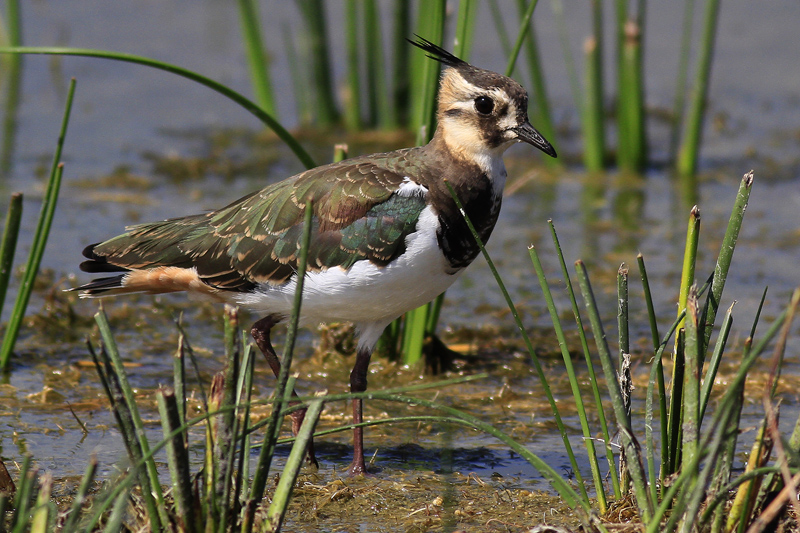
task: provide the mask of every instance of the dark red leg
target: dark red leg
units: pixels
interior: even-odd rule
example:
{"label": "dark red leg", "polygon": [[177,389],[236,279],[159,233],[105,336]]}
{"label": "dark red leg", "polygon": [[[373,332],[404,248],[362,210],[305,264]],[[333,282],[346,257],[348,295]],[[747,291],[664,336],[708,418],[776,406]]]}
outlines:
{"label": "dark red leg", "polygon": [[[281,365],[280,361],[271,344],[270,337],[270,330],[280,321],[275,315],[270,315],[254,323],[251,329],[251,334],[257,345],[264,355],[277,380],[280,373]],[[293,435],[297,435],[306,414],[306,409],[302,409],[291,413]],[[318,468],[318,463],[315,456],[313,438],[309,443],[307,451],[306,460],[308,464]],[[297,397],[296,391],[292,390],[292,396]],[[298,402],[293,402],[294,406]]]}
{"label": "dark red leg", "polygon": [[[367,373],[371,355],[371,350],[360,348],[357,353],[356,362],[350,376],[350,380],[351,392],[364,392],[367,388]],[[364,458],[363,437],[363,427],[354,428],[353,451],[353,461],[348,470],[348,475],[353,476],[366,474],[367,471]],[[363,402],[360,398],[352,400],[353,414],[353,423],[356,424],[363,422]]]}

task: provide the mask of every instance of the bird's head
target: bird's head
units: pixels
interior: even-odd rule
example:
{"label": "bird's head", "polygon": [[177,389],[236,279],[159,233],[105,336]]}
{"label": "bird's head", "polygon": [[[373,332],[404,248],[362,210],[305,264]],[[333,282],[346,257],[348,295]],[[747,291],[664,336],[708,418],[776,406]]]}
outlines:
{"label": "bird's head", "polygon": [[410,41],[416,46],[427,52],[428,56],[446,65],[440,81],[437,116],[438,122],[437,132],[452,151],[472,160],[497,157],[515,142],[527,142],[553,157],[558,156],[553,147],[529,122],[527,114],[528,96],[524,88],[512,79],[494,72],[475,67],[425,39],[418,37],[418,41]]}

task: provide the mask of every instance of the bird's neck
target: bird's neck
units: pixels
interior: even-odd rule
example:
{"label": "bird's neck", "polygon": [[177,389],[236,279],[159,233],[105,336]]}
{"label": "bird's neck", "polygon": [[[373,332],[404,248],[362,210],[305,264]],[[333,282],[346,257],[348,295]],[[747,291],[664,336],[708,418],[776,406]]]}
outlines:
{"label": "bird's neck", "polygon": [[450,181],[454,188],[458,188],[463,184],[470,185],[478,174],[482,174],[491,182],[494,195],[501,194],[505,183],[506,171],[503,161],[502,156],[508,145],[504,145],[491,149],[481,139],[462,128],[449,128],[444,125],[440,124],[430,142],[423,148],[427,153],[433,155],[432,159],[444,164],[451,171],[441,173]]}
{"label": "bird's neck", "polygon": [[[499,213],[506,173],[500,152],[487,152],[481,157],[471,157],[469,151],[451,147],[440,129],[429,144],[421,148],[421,160],[426,161],[426,172],[420,173],[420,178],[425,180],[424,186],[428,188],[428,197],[439,220],[440,227],[437,237],[441,248],[454,271],[464,268],[477,256],[479,250],[463,217],[467,215],[484,242],[488,239],[497,220]],[[451,185],[464,209],[464,215],[457,207],[445,182]]]}

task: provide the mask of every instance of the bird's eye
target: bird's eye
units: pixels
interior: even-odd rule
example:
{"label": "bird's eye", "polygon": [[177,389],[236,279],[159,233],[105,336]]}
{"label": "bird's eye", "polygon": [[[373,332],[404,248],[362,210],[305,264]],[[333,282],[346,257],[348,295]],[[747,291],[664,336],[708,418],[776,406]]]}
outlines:
{"label": "bird's eye", "polygon": [[479,96],[474,100],[475,108],[480,114],[487,115],[491,114],[494,107],[494,102],[490,97],[486,96]]}

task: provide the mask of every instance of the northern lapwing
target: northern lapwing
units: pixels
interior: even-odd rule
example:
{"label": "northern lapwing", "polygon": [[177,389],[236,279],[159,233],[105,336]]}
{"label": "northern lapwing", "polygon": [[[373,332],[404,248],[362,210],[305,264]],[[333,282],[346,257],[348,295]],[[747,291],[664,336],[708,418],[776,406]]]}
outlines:
{"label": "northern lapwing", "polygon": [[[126,233],[86,248],[81,271],[112,274],[76,288],[87,298],[129,293],[162,293],[183,291],[242,307],[263,316],[250,331],[277,377],[281,363],[270,342],[270,330],[290,315],[296,284],[296,267],[306,202],[312,200],[313,222],[300,324],[311,325],[329,321],[354,322],[358,333],[357,357],[350,378],[351,392],[365,392],[371,353],[386,326],[405,312],[427,303],[451,286],[480,251],[445,183],[450,183],[484,243],[488,239],[497,221],[507,174],[501,155],[514,143],[525,142],[556,158],[556,151],[527,120],[528,93],[517,82],[505,76],[473,66],[423,38],[412,43],[445,66],[439,85],[436,132],[428,145],[357,157],[309,170],[248,195],[220,209],[208,213],[131,226]],[[355,428],[351,475],[364,474],[363,428]],[[353,424],[362,423],[362,400],[352,400]],[[293,414],[293,429],[298,429],[305,413]],[[308,451],[309,461],[316,463],[313,446]]]}

